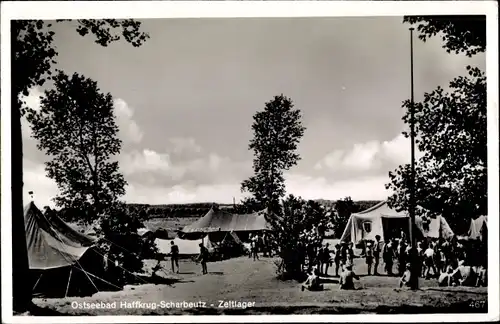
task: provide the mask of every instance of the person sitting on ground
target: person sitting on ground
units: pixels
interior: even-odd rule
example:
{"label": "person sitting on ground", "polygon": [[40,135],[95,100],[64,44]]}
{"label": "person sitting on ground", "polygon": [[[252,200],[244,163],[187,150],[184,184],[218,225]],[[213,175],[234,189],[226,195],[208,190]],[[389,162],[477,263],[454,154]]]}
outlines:
{"label": "person sitting on ground", "polygon": [[304,283],[301,288],[303,292],[306,289],[310,291],[322,291],[324,287],[320,282],[319,271],[316,267],[309,273],[308,277]]}
{"label": "person sitting on ground", "polygon": [[465,265],[465,261],[461,259],[458,263],[458,265],[453,274],[453,280],[454,280],[461,286],[474,286],[476,283],[476,274],[473,270],[471,266],[467,265]]}
{"label": "person sitting on ground", "polygon": [[405,267],[405,271],[403,273],[401,278],[400,279],[400,285],[399,283],[400,288],[404,287],[408,287],[410,286],[411,272],[411,267],[410,263],[406,263]]}
{"label": "person sitting on ground", "polygon": [[365,253],[365,258],[368,270],[368,275],[371,275],[371,271],[373,262],[373,250],[372,243],[368,241],[366,244]]}
{"label": "person sitting on ground", "polygon": [[354,279],[359,280],[359,276],[356,275],[352,269],[352,265],[349,264],[344,266],[344,270],[342,272],[340,276],[340,289],[347,290],[353,290],[355,289],[354,284]]}
{"label": "person sitting on ground", "polygon": [[441,287],[448,287],[453,285],[453,276],[454,270],[452,266],[451,265],[447,267],[446,271],[441,273],[438,279],[438,285]]}

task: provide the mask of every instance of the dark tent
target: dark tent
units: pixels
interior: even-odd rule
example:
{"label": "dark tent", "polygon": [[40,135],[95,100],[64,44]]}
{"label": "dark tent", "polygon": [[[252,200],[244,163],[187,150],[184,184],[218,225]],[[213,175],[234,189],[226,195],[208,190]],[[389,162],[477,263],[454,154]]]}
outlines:
{"label": "dark tent", "polygon": [[94,239],[80,233],[73,229],[58,217],[54,215],[49,219],[38,209],[34,203],[30,202],[25,208],[24,215],[28,256],[30,271],[30,278],[33,282],[33,294],[48,297],[81,296],[95,293],[104,287],[109,288],[110,284],[101,278],[104,272],[104,258],[94,247]]}

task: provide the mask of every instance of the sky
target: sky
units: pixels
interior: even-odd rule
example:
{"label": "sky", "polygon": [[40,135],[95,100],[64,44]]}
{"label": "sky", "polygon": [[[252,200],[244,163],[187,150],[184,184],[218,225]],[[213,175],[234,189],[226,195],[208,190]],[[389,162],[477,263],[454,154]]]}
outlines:
{"label": "sky", "polygon": [[[301,159],[297,165],[285,174],[287,192],[308,199],[339,199],[348,196],[355,200],[384,200],[390,193],[385,190],[389,172],[410,161],[410,143],[401,134],[406,128],[401,119],[404,113],[401,105],[410,95],[410,54],[408,25],[399,17],[369,17],[333,18],[143,19],[142,30],[150,34],[150,39],[137,49],[121,40],[105,48],[95,44],[92,38],[78,36],[73,22],[60,23],[53,26],[58,54],[56,67],[70,74],[77,72],[96,81],[101,90],[112,94],[123,146],[119,156],[120,168],[128,183],[124,200],[128,202],[154,204],[205,202],[230,203],[241,199],[240,183],[252,175],[253,153],[247,148],[252,134],[252,116],[276,95],[283,94],[292,99],[296,108],[301,110],[306,130],[298,149]],[[414,38],[414,64],[415,97],[417,101],[440,85],[446,87],[450,80],[466,73],[465,67],[469,64],[485,68],[485,55],[470,57],[446,53],[439,38],[423,42]],[[41,206],[55,206],[51,200],[58,192],[56,184],[45,175],[44,164],[48,158],[36,148],[36,142],[30,135],[29,123],[23,120],[25,200],[32,200],[27,191],[34,191],[33,201]],[[28,106],[38,109],[44,89],[36,87],[24,99]]]}

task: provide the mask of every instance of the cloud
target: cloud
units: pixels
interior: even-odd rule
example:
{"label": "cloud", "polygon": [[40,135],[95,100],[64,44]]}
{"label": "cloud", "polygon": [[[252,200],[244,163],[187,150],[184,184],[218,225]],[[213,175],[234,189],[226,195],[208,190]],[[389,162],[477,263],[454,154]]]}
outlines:
{"label": "cloud", "polygon": [[[351,171],[362,172],[373,170],[379,170],[386,166],[392,169],[394,166],[410,162],[410,141],[401,134],[389,141],[370,141],[363,143],[356,143],[348,150],[335,150],[324,157],[315,165],[315,170]],[[417,157],[422,156],[421,152],[416,152]]]}
{"label": "cloud", "polygon": [[114,105],[116,117],[116,121],[119,128],[119,137],[125,142],[140,143],[142,139],[144,134],[143,132],[133,118],[134,116],[134,109],[127,104],[123,99],[118,98],[114,100]]}
{"label": "cloud", "polygon": [[187,138],[178,137],[174,138],[170,138],[168,141],[172,147],[171,149],[173,153],[179,154],[184,153],[199,153],[203,150],[202,149],[196,142],[194,138]]}
{"label": "cloud", "polygon": [[[58,191],[56,183],[51,179],[46,176],[44,165],[39,163],[35,163],[31,161],[24,160],[23,171],[24,190],[23,195],[23,200],[25,204],[32,200],[41,208],[44,206],[49,206],[54,207],[55,205],[52,199],[57,195]],[[33,191],[33,198],[29,195],[29,191]]]}

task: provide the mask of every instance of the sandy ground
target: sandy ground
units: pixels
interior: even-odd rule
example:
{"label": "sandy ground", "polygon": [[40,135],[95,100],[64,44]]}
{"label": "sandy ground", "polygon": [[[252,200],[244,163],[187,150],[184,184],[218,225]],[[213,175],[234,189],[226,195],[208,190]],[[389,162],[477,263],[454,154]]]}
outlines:
{"label": "sandy ground", "polygon": [[[321,292],[302,292],[298,283],[292,281],[284,282],[276,279],[274,260],[269,258],[262,258],[256,262],[247,257],[232,259],[208,264],[209,275],[201,275],[201,266],[189,260],[183,260],[180,264],[180,274],[173,274],[167,261],[164,265],[166,271],[158,274],[170,280],[162,283],[149,283],[133,286],[126,286],[122,292],[99,292],[90,297],[80,298],[48,299],[35,299],[34,303],[50,315],[138,315],[161,314],[272,314],[337,313],[397,313],[464,312],[487,312],[487,288],[472,288],[460,287],[438,288],[435,280],[420,280],[420,290],[415,292],[397,289],[399,277],[367,276],[363,259],[355,259],[355,272],[362,277],[356,284],[358,290],[350,291],[341,291],[338,287],[338,279],[333,276],[333,270],[325,279],[325,290]],[[108,309],[86,309],[81,306],[82,302],[97,304],[103,302],[113,306]],[[243,302],[250,306],[245,308]],[[224,305],[220,301],[229,303]]]}

